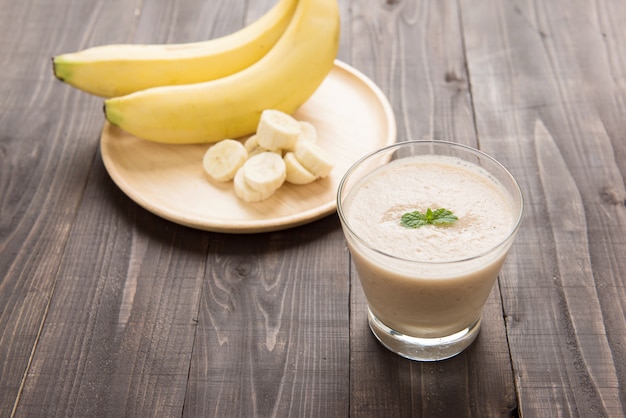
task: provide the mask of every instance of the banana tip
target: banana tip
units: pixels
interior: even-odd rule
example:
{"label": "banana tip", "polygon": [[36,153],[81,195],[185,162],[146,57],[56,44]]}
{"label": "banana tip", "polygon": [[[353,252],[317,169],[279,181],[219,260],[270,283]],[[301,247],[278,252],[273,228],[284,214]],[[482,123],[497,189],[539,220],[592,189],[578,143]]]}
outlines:
{"label": "banana tip", "polygon": [[52,70],[55,77],[56,78],[61,81],[64,82],[64,78],[59,74],[56,59],[56,57],[51,57],[52,66]]}
{"label": "banana tip", "polygon": [[110,107],[107,107],[107,100],[105,100],[103,104],[103,112],[106,120],[110,123],[115,126],[120,126],[121,119],[120,115],[113,111],[112,111]]}

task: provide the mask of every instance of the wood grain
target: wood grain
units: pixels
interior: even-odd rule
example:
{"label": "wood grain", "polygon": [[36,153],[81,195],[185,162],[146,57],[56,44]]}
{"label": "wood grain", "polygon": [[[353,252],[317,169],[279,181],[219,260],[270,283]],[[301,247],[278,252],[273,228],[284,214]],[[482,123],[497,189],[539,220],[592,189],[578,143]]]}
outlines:
{"label": "wood grain", "polygon": [[[354,25],[352,39],[359,39],[359,45],[354,47],[353,64],[364,69],[387,93],[396,112],[399,140],[414,139],[441,139],[477,146],[469,87],[469,77],[465,67],[462,29],[459,19],[460,10],[454,2],[388,2],[383,6],[375,2],[358,2],[350,21],[363,22]],[[351,382],[352,388],[351,416],[403,416],[481,416],[514,414],[516,402],[499,291],[496,286],[485,309],[482,334],[471,348],[456,358],[443,362],[418,364],[397,357],[378,344],[367,327],[366,319],[367,307],[356,273],[352,270],[351,323],[353,362]],[[479,394],[487,392],[491,395],[487,401]]]}
{"label": "wood grain", "polygon": [[[66,256],[58,271],[58,279],[21,397],[17,413],[29,416],[42,414],[42,400],[47,414],[55,416],[123,415],[138,416],[151,409],[165,416],[181,415],[189,364],[195,332],[208,240],[207,235],[194,231],[183,232],[167,222],[146,213],[124,197],[106,176],[100,175],[87,185],[82,206],[79,210],[65,250]],[[104,173],[100,161],[94,170]],[[84,246],[89,240],[100,245]]]}
{"label": "wood grain", "polygon": [[3,1],[0,13],[0,184],[0,416],[359,416],[465,416],[618,417],[626,415],[626,186],[626,85],[624,77],[626,65],[626,5],[609,0],[499,1],[492,0],[412,1],[338,0],[343,19],[339,58],[366,74],[386,93],[396,114],[399,139],[443,138],[479,147],[504,163],[521,183],[527,203],[523,225],[487,305],[480,337],[465,353],[445,362],[417,363],[399,358],[378,344],[366,325],[366,305],[335,214],[294,229],[251,235],[232,235],[199,231],[166,221],[137,206],[114,184],[104,168],[98,146],[103,121],[101,100],[74,90],[52,78],[50,56],[100,44],[130,42],[185,42],[225,35],[254,20],[274,4],[274,0],[229,1],[225,0],[95,0]]}
{"label": "wood grain", "polygon": [[[1,61],[10,64],[1,84],[3,134],[1,144],[2,212],[0,306],[1,379],[0,388],[0,416],[8,416],[18,402],[17,415],[138,415],[143,411],[172,415],[181,414],[195,328],[208,237],[185,230],[138,210],[109,180],[97,151],[102,119],[101,102],[54,81],[49,63],[52,55],[100,44],[162,39],[153,30],[174,29],[170,23],[152,21],[146,26],[138,23],[144,9],[132,2],[59,2],[40,7],[28,1],[4,6],[1,40],[8,43]],[[234,27],[246,18],[234,8],[222,9],[221,22]],[[146,2],[148,9],[166,10],[166,2]],[[185,262],[196,257],[200,251],[200,262]]]}
{"label": "wood grain", "polygon": [[605,92],[611,90],[611,100],[621,101],[625,86],[614,76],[623,69],[619,60],[608,54],[607,46],[623,39],[624,31],[605,17],[611,4],[600,2],[577,2],[573,5],[556,2],[527,4],[522,2],[504,3],[486,1],[463,4],[463,24],[481,147],[504,161],[519,178],[526,195],[526,218],[516,248],[503,275],[503,297],[522,413],[532,416],[618,416],[624,415],[624,365],[616,359],[624,358],[624,322],[624,273],[624,261],[615,254],[626,254],[623,238],[615,235],[626,224],[626,212],[621,198],[611,204],[611,190],[620,195],[624,188],[624,177],[614,155],[624,153],[624,143],[612,141],[602,122],[614,116],[595,104],[602,102],[594,86]]}
{"label": "wood grain", "polygon": [[[235,236],[222,235],[215,240],[209,252],[208,266],[191,369],[185,416],[346,416],[348,409],[349,371],[348,306],[345,302],[349,293],[348,268],[347,259],[335,256],[345,253],[337,218],[333,216],[306,226],[296,228],[286,234],[274,233],[245,236],[245,245]],[[320,246],[322,237],[330,239]]]}
{"label": "wood grain", "polygon": [[[97,149],[96,130],[100,116],[91,110],[95,103],[93,99],[62,88],[51,76],[50,57],[61,50],[78,48],[89,35],[84,26],[87,21],[87,31],[94,29],[92,6],[82,2],[39,5],[30,0],[14,4],[3,4],[1,32],[3,76],[0,80],[2,99],[0,106],[0,194],[1,198],[0,217],[0,348],[0,416],[6,416],[11,413],[27,370],[57,282],[57,272],[61,263],[78,208],[82,199],[89,171]],[[96,29],[93,37],[106,42],[127,40],[122,31]],[[124,28],[124,19],[118,19],[118,29]],[[123,6],[118,4],[117,11],[123,16]]]}

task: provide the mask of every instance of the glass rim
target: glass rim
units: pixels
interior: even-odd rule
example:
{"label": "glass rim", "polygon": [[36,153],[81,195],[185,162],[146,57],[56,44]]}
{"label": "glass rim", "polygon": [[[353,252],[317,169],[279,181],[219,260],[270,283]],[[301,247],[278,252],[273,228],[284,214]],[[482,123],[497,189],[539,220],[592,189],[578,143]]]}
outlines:
{"label": "glass rim", "polygon": [[[367,249],[380,255],[400,261],[414,264],[435,265],[440,265],[455,264],[465,262],[469,262],[486,256],[502,247],[514,237],[520,226],[522,221],[524,209],[524,198],[521,187],[510,171],[501,163],[493,157],[483,151],[467,145],[443,140],[408,140],[395,143],[376,150],[363,156],[353,163],[350,167],[344,174],[338,186],[337,195],[337,212],[343,226],[350,232],[351,236]],[[515,223],[507,235],[496,244],[478,254],[463,258],[443,261],[436,261],[418,260],[401,257],[387,253],[387,252],[374,248],[353,230],[348,221],[343,210],[342,199],[344,195],[343,191],[346,183],[350,177],[364,162],[373,158],[378,155],[388,152],[395,148],[400,148],[412,145],[429,145],[427,144],[448,146],[464,150],[480,157],[485,158],[493,163],[502,170],[505,175],[512,183],[517,193],[511,197],[516,201],[519,199],[519,209]]]}

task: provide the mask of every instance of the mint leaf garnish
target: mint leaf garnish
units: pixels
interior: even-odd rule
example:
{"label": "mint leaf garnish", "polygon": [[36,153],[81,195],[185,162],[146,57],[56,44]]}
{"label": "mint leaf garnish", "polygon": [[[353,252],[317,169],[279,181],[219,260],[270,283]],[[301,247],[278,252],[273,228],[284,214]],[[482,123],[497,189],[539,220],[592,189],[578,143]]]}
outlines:
{"label": "mint leaf garnish", "polygon": [[403,214],[401,218],[401,225],[408,228],[418,228],[424,226],[428,224],[427,220],[426,215],[418,211],[413,211],[415,212],[411,212]]}
{"label": "mint leaf garnish", "polygon": [[437,209],[433,211],[429,207],[425,213],[423,213],[418,211],[408,212],[402,215],[401,220],[401,225],[405,227],[415,229],[429,224],[436,225],[444,225],[452,223],[459,219],[452,212],[444,208]]}

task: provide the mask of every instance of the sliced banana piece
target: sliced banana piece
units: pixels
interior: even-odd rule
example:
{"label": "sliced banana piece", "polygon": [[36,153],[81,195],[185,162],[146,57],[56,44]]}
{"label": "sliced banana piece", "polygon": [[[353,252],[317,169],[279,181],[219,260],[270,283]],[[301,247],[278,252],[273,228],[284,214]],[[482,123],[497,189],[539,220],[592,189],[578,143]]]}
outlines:
{"label": "sliced banana piece", "polygon": [[243,143],[245,147],[248,152],[248,158],[259,153],[268,151],[268,150],[260,146],[258,142],[258,138],[256,134],[251,136]]}
{"label": "sliced banana piece", "polygon": [[316,143],[317,139],[317,131],[314,125],[309,122],[305,121],[299,121],[300,127],[300,133],[298,141],[305,140],[311,142]]}
{"label": "sliced banana piece", "polygon": [[253,134],[244,141],[244,146],[248,153],[250,153],[259,147],[258,141],[258,137],[254,134]]}
{"label": "sliced banana piece", "polygon": [[203,160],[203,167],[209,176],[217,181],[224,182],[232,180],[238,170],[246,161],[248,157],[248,153],[243,144],[238,141],[230,139],[225,139],[211,146],[204,155]]}
{"label": "sliced banana piece", "polygon": [[278,110],[271,109],[263,111],[258,125],[256,133],[259,145],[267,150],[276,151],[287,149],[293,149],[300,134],[300,123],[290,115]]}
{"label": "sliced banana piece", "polygon": [[280,154],[272,152],[263,152],[249,158],[242,167],[245,181],[250,187],[264,194],[268,193],[271,194],[284,183],[286,176],[286,166]]}
{"label": "sliced banana piece", "polygon": [[263,193],[259,191],[254,189],[246,182],[243,167],[237,171],[235,175],[233,185],[234,183],[234,191],[236,196],[246,202],[250,203],[255,202],[259,202],[266,199],[270,197],[274,191]]}
{"label": "sliced banana piece", "polygon": [[307,141],[298,141],[296,145],[294,153],[299,162],[308,170],[316,176],[322,178],[327,177],[334,165],[331,159],[324,150],[314,143]]}
{"label": "sliced banana piece", "polygon": [[287,152],[283,158],[285,162],[286,168],[286,182],[299,185],[309,184],[317,179],[317,177],[302,165],[297,158],[293,152]]}
{"label": "sliced banana piece", "polygon": [[329,155],[317,144],[317,132],[314,125],[306,121],[298,121],[286,113],[276,110],[264,110],[256,132],[243,142],[230,139],[223,140],[210,147],[204,155],[203,166],[206,172],[214,179],[220,181],[234,180],[234,192],[237,197],[246,202],[259,202],[268,198],[286,182],[298,185],[308,184],[327,176],[334,166]]}

